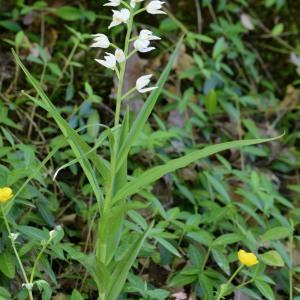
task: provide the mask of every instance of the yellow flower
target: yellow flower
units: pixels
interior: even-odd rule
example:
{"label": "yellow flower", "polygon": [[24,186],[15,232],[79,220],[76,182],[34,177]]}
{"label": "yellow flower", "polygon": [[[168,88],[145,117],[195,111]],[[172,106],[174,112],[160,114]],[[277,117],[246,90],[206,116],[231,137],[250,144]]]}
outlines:
{"label": "yellow flower", "polygon": [[13,193],[12,189],[8,187],[3,187],[5,188],[0,188],[0,203],[4,203],[9,200],[13,197]]}
{"label": "yellow flower", "polygon": [[241,249],[241,250],[238,251],[238,256],[240,263],[249,267],[250,267],[257,264],[258,263],[258,259],[257,259],[256,255],[250,252],[247,252]]}

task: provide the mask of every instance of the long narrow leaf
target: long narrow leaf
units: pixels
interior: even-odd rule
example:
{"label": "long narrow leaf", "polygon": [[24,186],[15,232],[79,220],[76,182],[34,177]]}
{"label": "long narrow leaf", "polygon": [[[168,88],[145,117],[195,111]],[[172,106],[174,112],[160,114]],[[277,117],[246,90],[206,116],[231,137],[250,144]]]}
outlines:
{"label": "long narrow leaf", "polygon": [[96,197],[99,204],[103,201],[103,196],[99,186],[98,179],[93,168],[88,159],[92,160],[97,169],[104,179],[106,179],[109,172],[108,166],[105,162],[105,160],[99,157],[94,152],[88,155],[87,159],[84,155],[92,149],[90,147],[80,136],[65,120],[59,113],[56,108],[44,92],[41,87],[37,80],[34,78],[23,64],[13,49],[13,54],[17,63],[21,68],[29,81],[33,86],[36,90],[43,102],[42,107],[48,111],[54,119],[60,128],[64,136],[69,136],[70,138],[68,141],[77,158],[81,157],[79,161],[83,169],[85,174],[89,181],[92,187]]}
{"label": "long narrow leaf", "polygon": [[211,155],[228,149],[246,146],[268,142],[280,138],[281,136],[273,138],[267,139],[263,139],[245,140],[228,142],[220,144],[208,146],[203,149],[195,151],[184,156],[183,157],[171,160],[164,165],[158,166],[146,171],[137,178],[128,183],[121,189],[118,192],[113,199],[113,204],[121,200],[136,193],[147,186],[151,183],[157,180],[162,177],[166,174],[185,167],[191,163],[203,158],[207,157]]}

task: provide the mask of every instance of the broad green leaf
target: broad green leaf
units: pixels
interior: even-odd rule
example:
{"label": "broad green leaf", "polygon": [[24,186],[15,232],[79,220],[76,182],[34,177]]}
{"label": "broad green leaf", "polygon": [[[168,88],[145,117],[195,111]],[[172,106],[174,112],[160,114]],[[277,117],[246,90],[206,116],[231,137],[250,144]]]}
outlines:
{"label": "broad green leaf", "polygon": [[273,291],[269,284],[263,281],[260,280],[256,280],[254,281],[255,285],[264,297],[269,300],[273,300],[275,299]]}
{"label": "broad green leaf", "polygon": [[159,237],[155,237],[154,239],[166,249],[171,253],[176,256],[179,257],[181,257],[181,255],[178,251],[171,243],[164,239]]}
{"label": "broad green leaf", "polygon": [[203,292],[201,296],[201,299],[205,300],[209,300],[213,299],[213,288],[212,281],[209,277],[204,274],[200,274],[199,277],[199,283],[201,287],[203,290]]}
{"label": "broad green leaf", "polygon": [[243,237],[239,234],[233,233],[228,233],[230,234],[225,234],[219,237],[214,241],[212,245],[213,247],[222,246],[239,242],[242,238]]}
{"label": "broad green leaf", "polygon": [[186,275],[181,273],[177,274],[170,280],[169,287],[185,286],[190,284],[194,282],[196,282],[197,278],[197,274],[190,275]]}
{"label": "broad green leaf", "polygon": [[225,37],[220,37],[215,44],[213,50],[213,58],[215,59],[223,53],[227,48],[227,44],[224,38]]}
{"label": "broad green leaf", "polygon": [[267,241],[283,239],[288,237],[291,233],[291,232],[290,228],[281,226],[279,226],[270,229],[264,233],[261,237],[261,239],[263,242]]}
{"label": "broad green leaf", "polygon": [[222,197],[222,200],[224,200],[224,202],[229,203],[231,201],[229,196],[226,190],[223,185],[222,185],[220,181],[219,181],[209,174],[210,173],[205,172],[205,174],[213,189],[219,193]]}
{"label": "broad green leaf", "polygon": [[71,296],[71,300],[84,300],[83,296],[80,294],[80,292],[75,289],[75,291],[74,289]]}
{"label": "broad green leaf", "polygon": [[35,281],[35,284],[38,288],[42,294],[42,300],[47,300],[51,299],[52,291],[52,290],[48,282],[44,280],[39,280]]}
{"label": "broad green leaf", "polygon": [[27,226],[23,225],[25,226],[18,226],[18,231],[19,231],[23,234],[30,240],[40,241],[49,239],[49,233],[47,232],[31,226]]}
{"label": "broad green leaf", "polygon": [[62,19],[68,21],[74,21],[78,20],[82,18],[82,12],[80,9],[70,6],[63,6],[61,7],[60,7],[55,10],[55,14],[61,18]]}
{"label": "broad green leaf", "polygon": [[284,262],[282,258],[278,252],[274,250],[271,250],[261,255],[260,256],[260,257],[264,263],[270,266],[282,267],[284,266]]}
{"label": "broad green leaf", "polygon": [[272,30],[272,35],[276,37],[277,36],[281,35],[284,29],[284,25],[281,23],[277,24]]}
{"label": "broad green leaf", "polygon": [[10,253],[7,251],[0,253],[0,271],[6,276],[11,279],[13,279],[15,276],[15,265],[14,256]]}
{"label": "broad green leaf", "polygon": [[208,146],[203,149],[194,151],[180,158],[175,159],[171,160],[165,164],[160,166],[155,167],[141,174],[138,178],[134,178],[131,182],[127,183],[123,188],[119,190],[113,199],[113,202],[117,203],[116,202],[137,193],[142,189],[146,187],[151,183],[154,182],[165,175],[178,169],[185,167],[191,163],[201,159],[225,150],[246,146],[262,143],[269,142],[280,137],[276,137],[274,138],[266,139],[244,140],[228,142],[216,145],[212,145]]}
{"label": "broad green leaf", "polygon": [[2,287],[0,287],[0,297],[3,297],[4,300],[10,299],[11,297],[10,293],[6,288]]}
{"label": "broad green leaf", "polygon": [[217,111],[218,99],[218,95],[216,91],[212,89],[212,91],[211,89],[207,95],[206,94],[205,100],[205,104],[208,114],[211,115],[215,114]]}
{"label": "broad green leaf", "polygon": [[126,139],[122,145],[118,153],[117,164],[117,170],[121,167],[123,163],[126,159],[131,147],[139,136],[143,129],[156,103],[158,98],[162,91],[163,87],[167,80],[177,56],[178,56],[182,41],[182,37],[178,43],[171,57],[170,58],[168,63],[161,75],[157,83],[158,88],[153,91],[152,92],[143,106],[137,117],[133,123],[131,128]]}
{"label": "broad green leaf", "polygon": [[191,232],[187,234],[188,237],[201,244],[205,245],[209,247],[212,244],[213,240],[213,236],[207,231],[203,230],[199,229],[201,230],[195,232]]}
{"label": "broad green leaf", "polygon": [[220,250],[214,249],[213,248],[212,253],[214,259],[217,263],[220,268],[228,275],[230,275],[230,269],[228,261],[226,258],[226,257]]}

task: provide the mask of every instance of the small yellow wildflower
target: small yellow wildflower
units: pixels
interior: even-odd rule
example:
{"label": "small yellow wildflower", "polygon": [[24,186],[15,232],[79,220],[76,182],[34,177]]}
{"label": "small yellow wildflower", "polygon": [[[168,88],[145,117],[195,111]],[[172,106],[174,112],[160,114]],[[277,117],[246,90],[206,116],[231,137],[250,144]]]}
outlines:
{"label": "small yellow wildflower", "polygon": [[0,203],[4,203],[11,199],[13,197],[13,193],[12,189],[8,187],[3,187],[5,188],[0,188]]}
{"label": "small yellow wildflower", "polygon": [[238,251],[238,256],[240,263],[249,267],[256,265],[258,263],[258,259],[257,259],[256,255],[250,252],[247,252],[241,249],[241,250]]}

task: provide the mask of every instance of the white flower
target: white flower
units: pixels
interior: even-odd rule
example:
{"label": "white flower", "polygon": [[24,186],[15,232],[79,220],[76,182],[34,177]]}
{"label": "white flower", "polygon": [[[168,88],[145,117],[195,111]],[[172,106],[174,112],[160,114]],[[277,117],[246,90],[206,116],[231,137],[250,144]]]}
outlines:
{"label": "white flower", "polygon": [[28,290],[32,290],[33,286],[33,283],[23,283],[22,286],[23,287],[27,289]]}
{"label": "white flower", "polygon": [[126,59],[125,55],[123,51],[124,50],[118,49],[116,49],[115,53],[115,57],[118,62],[121,63],[125,61]]}
{"label": "white flower", "polygon": [[152,31],[145,29],[143,31],[142,29],[139,35],[139,39],[144,40],[149,40],[147,41],[156,40],[160,40],[161,38],[154,35],[153,35]]}
{"label": "white flower", "polygon": [[250,16],[246,14],[243,13],[240,17],[240,20],[243,26],[248,30],[253,30],[255,29],[254,26],[253,22]]}
{"label": "white flower", "polygon": [[300,56],[295,53],[291,53],[290,56],[290,60],[297,68],[297,74],[300,75]]}
{"label": "white flower", "polygon": [[162,7],[165,2],[163,1],[151,1],[146,7],[146,11],[150,14],[166,14],[165,12],[161,10]]}
{"label": "white flower", "polygon": [[134,48],[140,52],[143,53],[149,52],[155,49],[155,47],[149,47],[150,45],[150,41],[146,40],[143,40],[138,38],[134,43]]}
{"label": "white flower", "polygon": [[290,56],[290,60],[295,66],[300,67],[300,56],[299,56],[295,53],[291,53]]}
{"label": "white flower", "polygon": [[95,59],[98,63],[106,67],[107,68],[114,70],[116,65],[116,58],[113,54],[109,53],[106,52],[107,55],[104,58],[106,59],[104,60]]}
{"label": "white flower", "polygon": [[137,79],[136,84],[136,88],[139,93],[145,93],[151,91],[155,89],[157,89],[157,87],[151,87],[145,88],[150,82],[152,75],[144,75]]}
{"label": "white flower", "polygon": [[56,229],[49,231],[49,235],[52,240],[57,234],[57,233]]}
{"label": "white flower", "polygon": [[113,27],[121,24],[122,23],[127,23],[128,20],[130,16],[130,12],[129,10],[124,8],[119,11],[115,10],[113,10],[113,20],[109,26],[109,29]]}
{"label": "white flower", "polygon": [[115,7],[120,5],[121,4],[121,0],[109,0],[109,2],[103,5],[106,6],[111,6]]}
{"label": "white flower", "polygon": [[136,4],[140,2],[143,2],[145,0],[131,0],[130,5],[132,8],[135,8]]}
{"label": "white flower", "polygon": [[9,236],[10,239],[14,241],[17,239],[20,234],[18,233],[11,233]]}
{"label": "white flower", "polygon": [[145,30],[141,30],[141,31],[138,38],[135,40],[134,45],[135,49],[142,53],[149,52],[155,49],[155,47],[150,47],[150,41],[153,40],[160,40],[160,38],[154,35],[153,34],[150,30],[144,29]]}
{"label": "white flower", "polygon": [[94,42],[90,47],[104,48],[108,48],[110,46],[110,42],[107,36],[103,34],[97,34],[93,35],[94,37]]}

